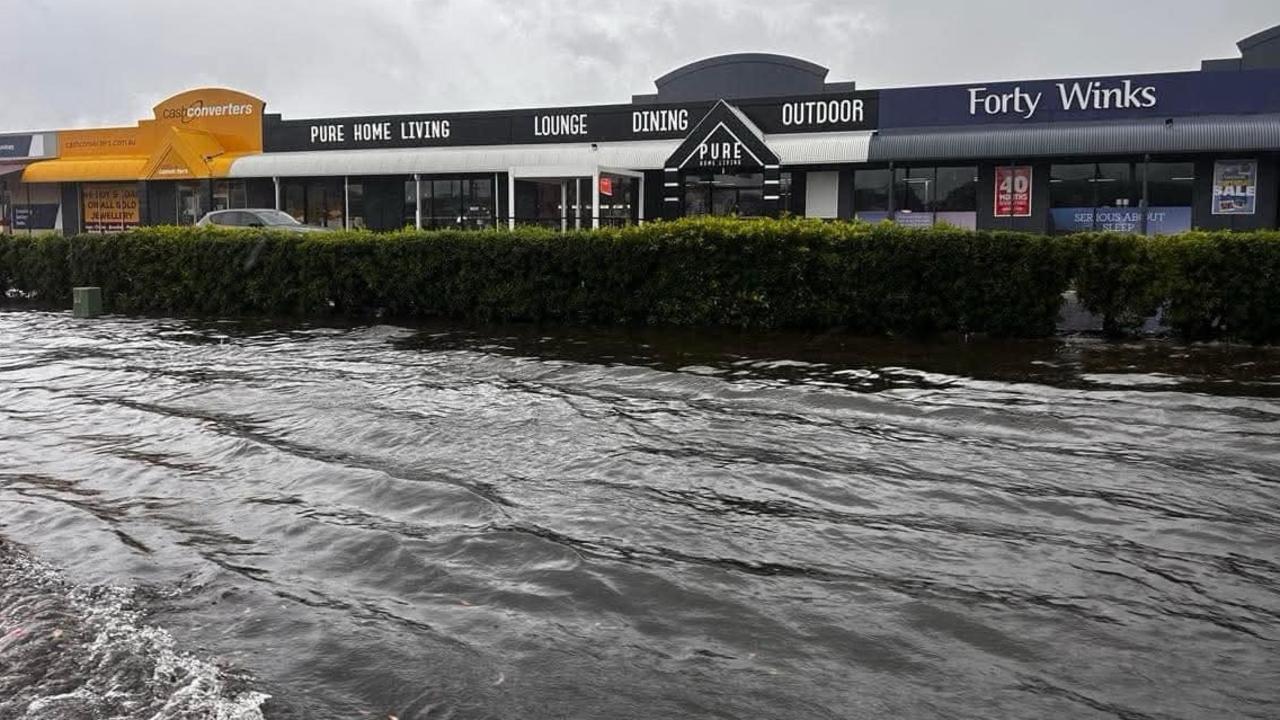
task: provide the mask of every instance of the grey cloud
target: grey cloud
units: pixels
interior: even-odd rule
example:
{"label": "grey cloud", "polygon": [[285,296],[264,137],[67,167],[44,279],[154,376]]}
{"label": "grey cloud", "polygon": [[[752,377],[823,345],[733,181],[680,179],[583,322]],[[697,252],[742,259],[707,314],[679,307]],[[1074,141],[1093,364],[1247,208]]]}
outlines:
{"label": "grey cloud", "polygon": [[1158,4],[1087,0],[1061,3],[990,0],[951,1],[682,0],[366,0],[356,3],[327,0],[224,0],[212,4],[160,0],[11,0],[3,12],[7,33],[0,47],[0,65],[6,69],[0,100],[0,129],[12,130],[134,123],[165,97],[197,85],[224,85],[257,94],[275,111],[293,117],[365,113],[453,110],[625,101],[633,94],[652,91],[652,79],[685,62],[718,53],[759,50],[797,55],[832,68],[832,80],[853,80],[870,87],[1195,68],[1201,58],[1234,54],[1235,40],[1280,21],[1274,0],[1169,0]]}

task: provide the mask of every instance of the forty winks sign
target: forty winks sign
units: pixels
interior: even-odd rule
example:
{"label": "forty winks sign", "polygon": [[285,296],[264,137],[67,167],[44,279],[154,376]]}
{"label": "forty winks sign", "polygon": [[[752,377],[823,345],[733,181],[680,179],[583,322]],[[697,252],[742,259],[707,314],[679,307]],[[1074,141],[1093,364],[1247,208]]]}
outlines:
{"label": "forty winks sign", "polygon": [[[520,111],[342,118],[310,120],[283,120],[276,116],[267,116],[264,127],[267,152],[313,150],[395,148],[449,146],[682,139],[716,104],[710,101],[674,105],[620,105]],[[873,130],[877,120],[878,104],[877,93],[844,93],[824,96],[807,96],[738,102],[734,104],[764,133]]]}

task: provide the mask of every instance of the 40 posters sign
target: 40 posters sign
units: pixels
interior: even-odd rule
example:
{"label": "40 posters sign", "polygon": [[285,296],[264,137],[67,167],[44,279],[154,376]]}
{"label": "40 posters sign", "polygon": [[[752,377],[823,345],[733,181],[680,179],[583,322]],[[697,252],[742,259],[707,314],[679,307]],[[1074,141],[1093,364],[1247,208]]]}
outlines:
{"label": "40 posters sign", "polygon": [[994,217],[1030,217],[1032,213],[1032,166],[999,166],[995,172],[995,190]]}

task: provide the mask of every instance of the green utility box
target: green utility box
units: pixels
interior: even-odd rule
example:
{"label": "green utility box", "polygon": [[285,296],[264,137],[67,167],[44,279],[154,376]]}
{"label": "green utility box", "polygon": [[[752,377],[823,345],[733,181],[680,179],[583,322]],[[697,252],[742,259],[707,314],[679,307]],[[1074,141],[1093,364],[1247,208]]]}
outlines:
{"label": "green utility box", "polygon": [[73,316],[79,318],[91,318],[101,315],[103,311],[102,289],[98,287],[75,287],[73,291]]}

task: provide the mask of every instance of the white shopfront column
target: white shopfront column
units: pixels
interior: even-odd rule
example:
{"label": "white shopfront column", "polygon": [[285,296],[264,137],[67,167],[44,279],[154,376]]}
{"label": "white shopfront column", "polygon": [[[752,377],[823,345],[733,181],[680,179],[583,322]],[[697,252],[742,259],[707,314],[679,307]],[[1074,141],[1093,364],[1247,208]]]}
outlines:
{"label": "white shopfront column", "polygon": [[508,174],[508,228],[514,231],[516,222],[515,217],[515,178],[514,169]]}
{"label": "white shopfront column", "polygon": [[561,221],[560,228],[561,232],[567,231],[568,227],[568,191],[567,193],[568,183],[567,179],[560,182],[561,198],[560,202],[561,214]]}
{"label": "white shopfront column", "polygon": [[349,186],[349,176],[344,176],[344,217],[343,226],[344,230],[348,230],[351,228],[350,221],[350,209]]}
{"label": "white shopfront column", "polygon": [[643,224],[645,220],[645,178],[642,173],[638,179],[638,223]]}
{"label": "white shopfront column", "polygon": [[600,226],[600,194],[599,190],[600,184],[600,173],[598,167],[593,171],[591,189],[590,187],[592,202],[592,229],[598,229]]}
{"label": "white shopfront column", "polygon": [[273,177],[274,189],[274,207],[277,211],[281,209],[281,187],[280,178],[277,176]]}
{"label": "white shopfront column", "polygon": [[581,212],[583,201],[581,183],[581,178],[575,178],[574,182],[575,184],[575,229],[580,230],[582,227],[581,216]]}
{"label": "white shopfront column", "polygon": [[419,174],[414,174],[415,188],[415,196],[414,200],[415,208],[415,227],[418,231],[422,229],[421,186],[421,179]]}

